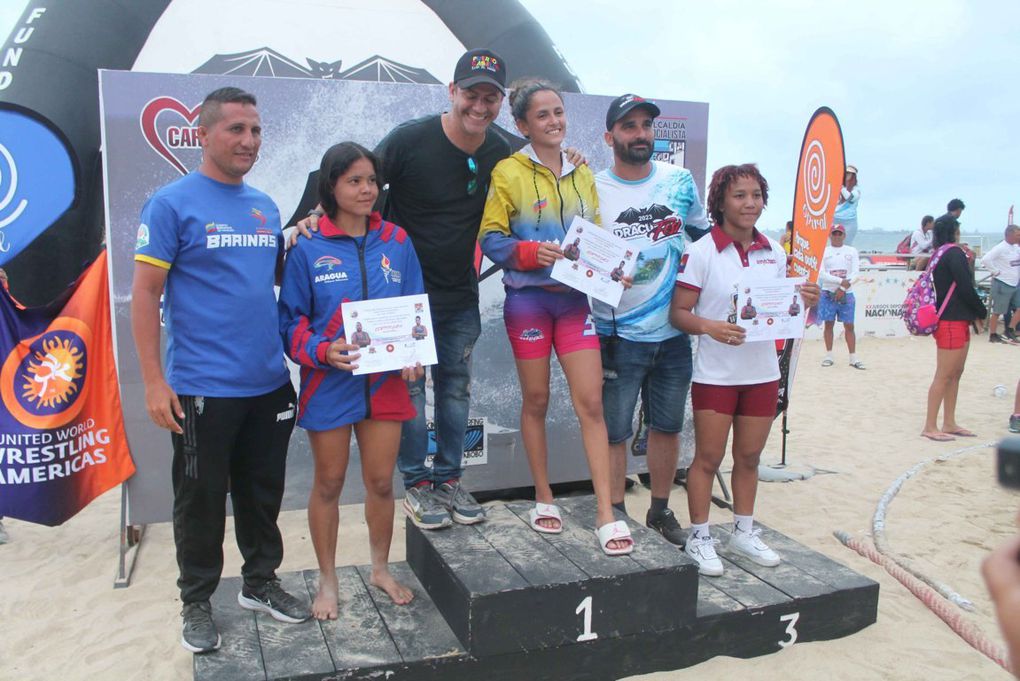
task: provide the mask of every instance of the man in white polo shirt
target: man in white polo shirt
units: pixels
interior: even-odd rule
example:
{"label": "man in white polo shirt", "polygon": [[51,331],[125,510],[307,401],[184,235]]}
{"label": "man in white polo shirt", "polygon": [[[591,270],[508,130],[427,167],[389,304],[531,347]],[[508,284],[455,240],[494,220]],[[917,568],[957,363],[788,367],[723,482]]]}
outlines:
{"label": "man in white polo shirt", "polygon": [[[991,296],[992,303],[988,326],[989,332],[989,341],[995,343],[1007,343],[1005,339],[997,333],[997,325],[999,317],[1007,314],[1011,303],[1016,307],[1020,306],[1020,295],[1017,295],[1017,285],[1020,278],[1020,226],[1010,225],[1005,228],[1004,239],[991,249],[980,260],[981,265],[992,273]],[[1020,315],[1013,315],[1017,317],[1011,327],[1009,318],[1004,318],[1004,335],[1012,340],[1016,336],[1015,331],[1020,319]]]}

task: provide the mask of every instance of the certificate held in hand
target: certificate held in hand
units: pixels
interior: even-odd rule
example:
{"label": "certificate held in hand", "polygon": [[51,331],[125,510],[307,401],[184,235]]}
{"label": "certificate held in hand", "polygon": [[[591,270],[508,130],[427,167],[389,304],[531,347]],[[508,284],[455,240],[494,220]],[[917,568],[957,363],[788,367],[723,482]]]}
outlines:
{"label": "certificate held in hand", "polygon": [[734,301],[739,313],[736,322],[746,330],[745,342],[768,341],[803,337],[805,321],[803,298],[800,293],[800,287],[806,282],[802,276],[798,278],[770,279],[743,281],[738,286]]}
{"label": "certificate held in hand", "polygon": [[565,258],[556,261],[551,272],[552,278],[614,307],[618,305],[624,290],[622,279],[633,272],[638,257],[632,246],[625,240],[580,217],[575,216],[561,246]]}
{"label": "certificate held in hand", "polygon": [[428,298],[425,294],[414,295],[358,301],[350,301],[342,304],[343,323],[349,343],[359,347],[360,357],[352,374],[359,375],[398,370],[418,364],[425,366],[438,363]]}

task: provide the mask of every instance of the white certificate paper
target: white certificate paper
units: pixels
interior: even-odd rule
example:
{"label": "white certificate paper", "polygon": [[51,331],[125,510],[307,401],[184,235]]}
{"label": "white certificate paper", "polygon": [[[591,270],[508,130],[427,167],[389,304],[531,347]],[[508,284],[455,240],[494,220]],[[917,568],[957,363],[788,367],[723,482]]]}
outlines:
{"label": "white certificate paper", "polygon": [[401,369],[419,363],[425,366],[438,363],[428,298],[425,294],[359,301],[346,302],[342,304],[342,315],[348,343],[358,345],[361,350],[354,376]]}
{"label": "white certificate paper", "polygon": [[799,289],[805,282],[804,277],[796,278],[751,280],[742,282],[739,287],[736,301],[737,315],[737,324],[744,328],[746,332],[745,342],[750,342],[797,338],[803,337],[805,323],[806,311]]}
{"label": "white certificate paper", "polygon": [[624,289],[621,279],[633,272],[638,254],[627,241],[576,215],[561,245],[565,258],[555,261],[551,273],[552,278],[614,307],[618,305]]}

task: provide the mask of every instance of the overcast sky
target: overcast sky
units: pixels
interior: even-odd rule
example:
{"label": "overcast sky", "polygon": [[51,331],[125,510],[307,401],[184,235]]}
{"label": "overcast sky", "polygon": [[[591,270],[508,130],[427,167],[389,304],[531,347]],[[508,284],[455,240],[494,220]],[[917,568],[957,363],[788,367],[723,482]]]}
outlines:
{"label": "overcast sky", "polygon": [[[813,110],[825,104],[836,112],[844,133],[847,162],[859,167],[862,198],[859,217],[862,228],[913,229],[923,214],[941,215],[948,199],[958,196],[968,204],[962,220],[966,231],[993,232],[1003,228],[1010,203],[1020,203],[1020,99],[1016,93],[1020,52],[1016,46],[1020,2],[933,0],[900,4],[874,1],[822,3],[799,0],[732,0],[726,3],[663,0],[632,5],[614,0],[521,0],[551,36],[589,93],[614,95],[632,91],[646,97],[709,102],[708,169],[746,161],[757,162],[772,186],[771,206],[761,222],[770,229],[781,225],[792,213],[793,185],[803,131]],[[19,0],[0,0],[0,36],[7,36],[24,6]]]}

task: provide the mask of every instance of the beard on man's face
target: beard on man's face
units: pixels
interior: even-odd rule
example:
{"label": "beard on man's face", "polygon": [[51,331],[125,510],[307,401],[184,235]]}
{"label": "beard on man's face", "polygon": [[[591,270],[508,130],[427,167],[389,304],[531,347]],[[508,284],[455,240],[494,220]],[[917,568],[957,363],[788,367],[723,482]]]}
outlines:
{"label": "beard on man's face", "polygon": [[634,164],[643,164],[649,161],[652,156],[654,143],[649,142],[639,141],[634,141],[628,144],[621,143],[614,140],[613,145],[615,155],[623,161]]}

